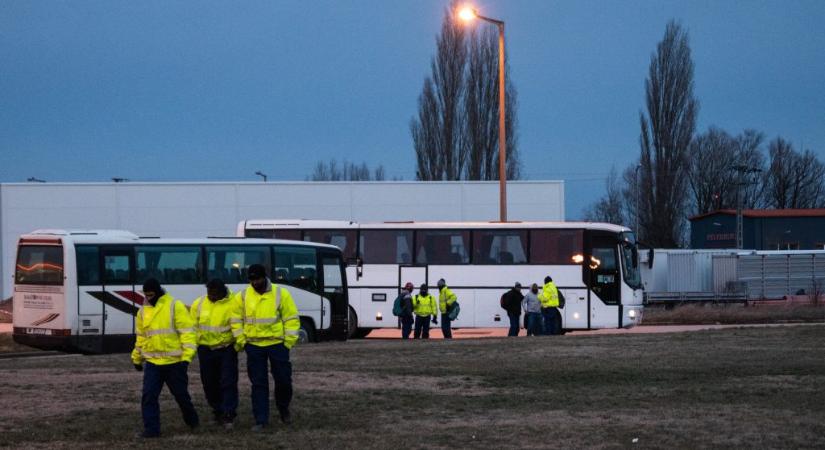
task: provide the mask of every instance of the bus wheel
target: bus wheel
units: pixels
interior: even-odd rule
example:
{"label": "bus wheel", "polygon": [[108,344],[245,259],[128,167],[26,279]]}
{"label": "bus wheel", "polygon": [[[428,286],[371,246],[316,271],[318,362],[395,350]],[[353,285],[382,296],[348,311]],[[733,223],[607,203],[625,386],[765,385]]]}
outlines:
{"label": "bus wheel", "polygon": [[315,327],[309,319],[304,318],[300,318],[300,324],[298,342],[299,344],[303,344],[312,342],[316,342],[315,331]]}
{"label": "bus wheel", "polygon": [[347,337],[348,339],[355,338],[357,333],[358,327],[358,320],[357,315],[353,308],[350,305],[348,308],[348,324]]}

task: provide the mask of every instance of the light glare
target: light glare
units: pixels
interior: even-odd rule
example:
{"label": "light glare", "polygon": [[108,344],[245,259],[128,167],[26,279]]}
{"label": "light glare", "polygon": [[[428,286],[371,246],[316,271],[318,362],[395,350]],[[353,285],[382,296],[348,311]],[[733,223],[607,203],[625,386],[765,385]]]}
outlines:
{"label": "light glare", "polygon": [[463,21],[468,22],[474,19],[476,16],[474,9],[468,6],[465,6],[461,8],[459,12],[459,16]]}

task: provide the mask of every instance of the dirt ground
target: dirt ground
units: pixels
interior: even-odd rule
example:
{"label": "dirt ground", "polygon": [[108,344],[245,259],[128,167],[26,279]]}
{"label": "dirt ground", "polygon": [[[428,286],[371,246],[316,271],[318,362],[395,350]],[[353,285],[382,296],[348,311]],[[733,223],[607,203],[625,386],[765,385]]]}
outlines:
{"label": "dirt ground", "polygon": [[667,334],[586,335],[508,339],[492,338],[441,341],[364,340],[303,346],[293,350],[295,393],[293,401],[294,425],[288,429],[276,423],[264,435],[252,435],[249,390],[241,359],[241,401],[236,431],[229,433],[210,427],[198,376],[197,360],[190,369],[190,390],[205,423],[197,433],[188,432],[167,390],[162,395],[163,437],[144,444],[131,437],[141,424],[139,408],[141,374],[133,371],[127,355],[75,356],[0,360],[0,446],[19,448],[196,448],[507,448],[695,448],[699,447],[822,448],[825,442],[825,325],[730,329]]}
{"label": "dirt ground", "polygon": [[777,301],[779,302],[755,302],[748,304],[715,304],[711,303],[678,305],[670,308],[662,306],[646,306],[644,312],[643,325],[697,324],[748,324],[798,322],[825,322],[825,304],[817,304]]}

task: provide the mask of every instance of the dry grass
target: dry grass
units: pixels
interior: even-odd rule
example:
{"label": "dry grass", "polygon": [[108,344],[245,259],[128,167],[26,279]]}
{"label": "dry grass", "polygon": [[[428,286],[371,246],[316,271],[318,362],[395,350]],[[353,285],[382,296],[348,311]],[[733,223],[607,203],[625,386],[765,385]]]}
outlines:
{"label": "dry grass", "polygon": [[23,345],[17,343],[13,341],[12,335],[9,333],[0,333],[0,353],[21,352],[29,352],[38,351],[40,350]]}
{"label": "dry grass", "polygon": [[[50,359],[0,360],[0,415],[0,444],[18,448],[108,448],[139,447],[162,448],[456,448],[612,448],[713,447],[822,448],[825,444],[825,326],[813,325],[668,334],[554,337],[415,342],[395,340],[316,344],[293,350],[295,393],[293,408],[296,423],[288,430],[276,425],[264,436],[250,434],[249,382],[241,376],[241,402],[237,430],[229,434],[207,426],[196,434],[188,433],[167,390],[162,395],[163,438],[142,444],[131,437],[140,427],[139,405],[141,374],[133,371],[127,355],[79,356]],[[197,374],[197,363],[190,370],[190,390],[203,417],[207,413]]]}
{"label": "dry grass", "polygon": [[825,322],[825,306],[818,306],[801,304],[771,305],[719,304],[707,303],[705,304],[689,304],[676,306],[670,309],[663,306],[649,306],[645,308],[643,324],[648,325],[687,324],[749,324],[772,323],[805,322]]}
{"label": "dry grass", "polygon": [[9,298],[4,300],[0,300],[0,323],[12,323],[12,315],[13,303],[11,298]]}

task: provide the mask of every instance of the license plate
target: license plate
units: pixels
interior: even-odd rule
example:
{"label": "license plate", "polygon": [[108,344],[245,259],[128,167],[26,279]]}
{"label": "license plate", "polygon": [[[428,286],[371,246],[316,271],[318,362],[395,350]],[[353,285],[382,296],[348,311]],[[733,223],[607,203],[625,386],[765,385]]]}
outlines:
{"label": "license plate", "polygon": [[48,329],[32,328],[26,328],[26,334],[48,335],[52,335],[52,330]]}

